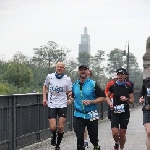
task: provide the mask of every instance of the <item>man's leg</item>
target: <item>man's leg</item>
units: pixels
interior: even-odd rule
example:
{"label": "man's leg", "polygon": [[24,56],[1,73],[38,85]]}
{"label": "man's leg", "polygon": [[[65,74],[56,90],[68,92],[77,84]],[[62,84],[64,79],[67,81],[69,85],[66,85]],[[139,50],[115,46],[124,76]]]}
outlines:
{"label": "man's leg", "polygon": [[60,144],[63,137],[64,131],[64,126],[66,119],[67,118],[59,117],[58,124],[58,133],[57,142],[56,146],[59,147]]}
{"label": "man's leg", "polygon": [[117,150],[119,149],[119,131],[120,133],[119,126],[119,118],[120,114],[112,113],[111,116],[111,125],[112,135],[114,139],[115,143],[114,149]]}
{"label": "man's leg", "polygon": [[76,134],[77,140],[77,150],[85,150],[84,143],[84,136],[85,126],[84,119],[82,118],[74,117],[74,130]]}
{"label": "man's leg", "polygon": [[123,149],[124,147],[124,145],[126,141],[126,129],[120,129],[120,134],[119,132],[120,140],[119,138],[120,148]]}
{"label": "man's leg", "polygon": [[57,108],[58,110],[58,117],[59,115],[58,124],[58,131],[57,142],[56,147],[60,147],[59,146],[62,140],[64,132],[64,127],[66,119],[67,109],[67,107],[63,107],[65,108]]}
{"label": "man's leg", "polygon": [[148,150],[150,150],[150,123],[145,123],[147,124],[144,124],[145,129],[147,133],[146,143],[147,149]]}
{"label": "man's leg", "polygon": [[120,129],[119,134],[120,138],[119,141],[120,145],[120,149],[123,149],[126,141],[126,132],[127,126],[129,122],[130,112],[126,111],[128,112],[122,113],[120,115]]}
{"label": "man's leg", "polygon": [[114,139],[115,143],[119,143],[119,139],[120,135],[119,136],[120,132],[119,134],[119,129],[115,127],[114,127],[110,130],[112,130],[112,135]]}
{"label": "man's leg", "polygon": [[54,108],[48,108],[48,116],[49,120],[48,118],[49,122],[49,127],[52,134],[51,137],[51,145],[55,146],[56,144],[56,135],[57,137],[56,129],[57,131],[56,124],[56,118],[57,114],[56,113],[56,109]]}
{"label": "man's leg", "polygon": [[85,126],[84,139],[84,147],[88,147],[88,143],[87,138],[88,132],[86,127]]}
{"label": "man's leg", "polygon": [[94,146],[94,150],[100,150],[100,146],[98,144],[98,120],[97,119],[92,121],[91,122],[88,118],[88,120],[86,120],[87,128],[90,140],[90,141],[93,145]]}

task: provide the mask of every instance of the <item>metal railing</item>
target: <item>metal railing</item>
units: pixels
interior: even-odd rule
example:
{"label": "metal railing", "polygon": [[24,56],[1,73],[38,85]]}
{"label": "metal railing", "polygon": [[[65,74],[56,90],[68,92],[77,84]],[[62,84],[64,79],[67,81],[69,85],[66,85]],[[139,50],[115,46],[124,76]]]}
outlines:
{"label": "metal railing", "polygon": [[[49,126],[47,117],[48,115],[48,109],[42,105],[42,94],[26,94],[20,95],[15,94],[17,95],[5,96],[0,96],[0,149],[5,150],[15,150],[32,144],[36,142],[39,142],[46,139],[50,137]],[[69,105],[67,109],[67,117],[65,127],[65,132],[72,131],[73,129],[73,113],[74,109],[73,105]],[[99,104],[98,109],[100,117],[101,121],[102,120],[107,117],[108,113],[108,105],[105,103],[101,104]],[[134,96],[135,94],[135,101],[134,105],[131,105],[131,108],[139,106],[138,99],[139,91],[135,91]]]}

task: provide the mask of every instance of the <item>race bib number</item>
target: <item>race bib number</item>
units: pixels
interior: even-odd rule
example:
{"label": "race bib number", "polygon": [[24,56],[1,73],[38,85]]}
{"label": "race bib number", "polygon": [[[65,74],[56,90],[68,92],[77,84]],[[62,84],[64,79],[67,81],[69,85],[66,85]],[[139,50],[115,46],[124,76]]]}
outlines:
{"label": "race bib number", "polygon": [[147,88],[147,96],[150,96],[150,88]]}
{"label": "race bib number", "polygon": [[125,112],[124,104],[120,104],[122,105],[118,105],[114,106],[114,113],[120,113]]}
{"label": "race bib number", "polygon": [[90,116],[90,121],[92,121],[98,119],[99,119],[99,115],[97,111],[97,110],[93,111],[92,111],[88,113]]}

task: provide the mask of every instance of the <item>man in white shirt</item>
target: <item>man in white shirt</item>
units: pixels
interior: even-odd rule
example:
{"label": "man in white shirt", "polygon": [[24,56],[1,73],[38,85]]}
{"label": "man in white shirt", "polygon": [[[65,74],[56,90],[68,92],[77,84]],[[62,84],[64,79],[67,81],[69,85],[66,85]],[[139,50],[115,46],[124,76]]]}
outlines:
{"label": "man in white shirt", "polygon": [[[67,93],[71,92],[72,88],[72,83],[70,77],[67,77],[67,75],[64,75],[65,67],[64,63],[62,62],[58,62],[56,65],[56,72],[48,75],[46,78],[43,88],[43,104],[44,106],[48,105],[48,118],[49,122],[50,130],[52,133],[51,141],[51,145],[56,146],[55,149],[56,150],[60,150],[60,148],[59,146],[63,137],[64,131],[64,125],[66,120],[67,108],[67,104],[71,104],[72,102],[71,100],[67,100]],[[59,119],[58,121],[58,125],[56,125],[56,121],[57,115],[58,115]],[[58,132],[56,136],[56,129],[57,130],[56,126],[58,127]],[[46,96],[48,90],[48,102]],[[56,138],[57,136],[57,141],[56,143]]]}

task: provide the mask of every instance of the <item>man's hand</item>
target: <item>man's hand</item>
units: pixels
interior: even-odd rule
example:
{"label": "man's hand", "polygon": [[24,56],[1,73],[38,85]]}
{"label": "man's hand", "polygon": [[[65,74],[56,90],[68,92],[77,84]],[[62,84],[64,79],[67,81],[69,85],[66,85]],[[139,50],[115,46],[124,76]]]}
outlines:
{"label": "man's hand", "polygon": [[43,100],[43,103],[42,101],[43,106],[46,106],[47,104],[47,100]]}
{"label": "man's hand", "polygon": [[107,104],[109,104],[110,108],[111,109],[115,108],[114,107],[112,102],[111,101]]}
{"label": "man's hand", "polygon": [[72,100],[70,99],[68,100],[67,101],[67,105],[71,105],[72,104]]}
{"label": "man's hand", "polygon": [[122,101],[127,101],[129,99],[124,96],[121,96],[120,99]]}
{"label": "man's hand", "polygon": [[86,105],[90,105],[91,104],[91,100],[83,100],[83,104]]}
{"label": "man's hand", "polygon": [[71,91],[71,95],[67,95],[69,96],[69,99],[67,101],[67,105],[69,105],[73,103],[72,93]]}
{"label": "man's hand", "polygon": [[144,100],[143,96],[139,99],[139,103],[143,104],[145,102],[145,98]]}

